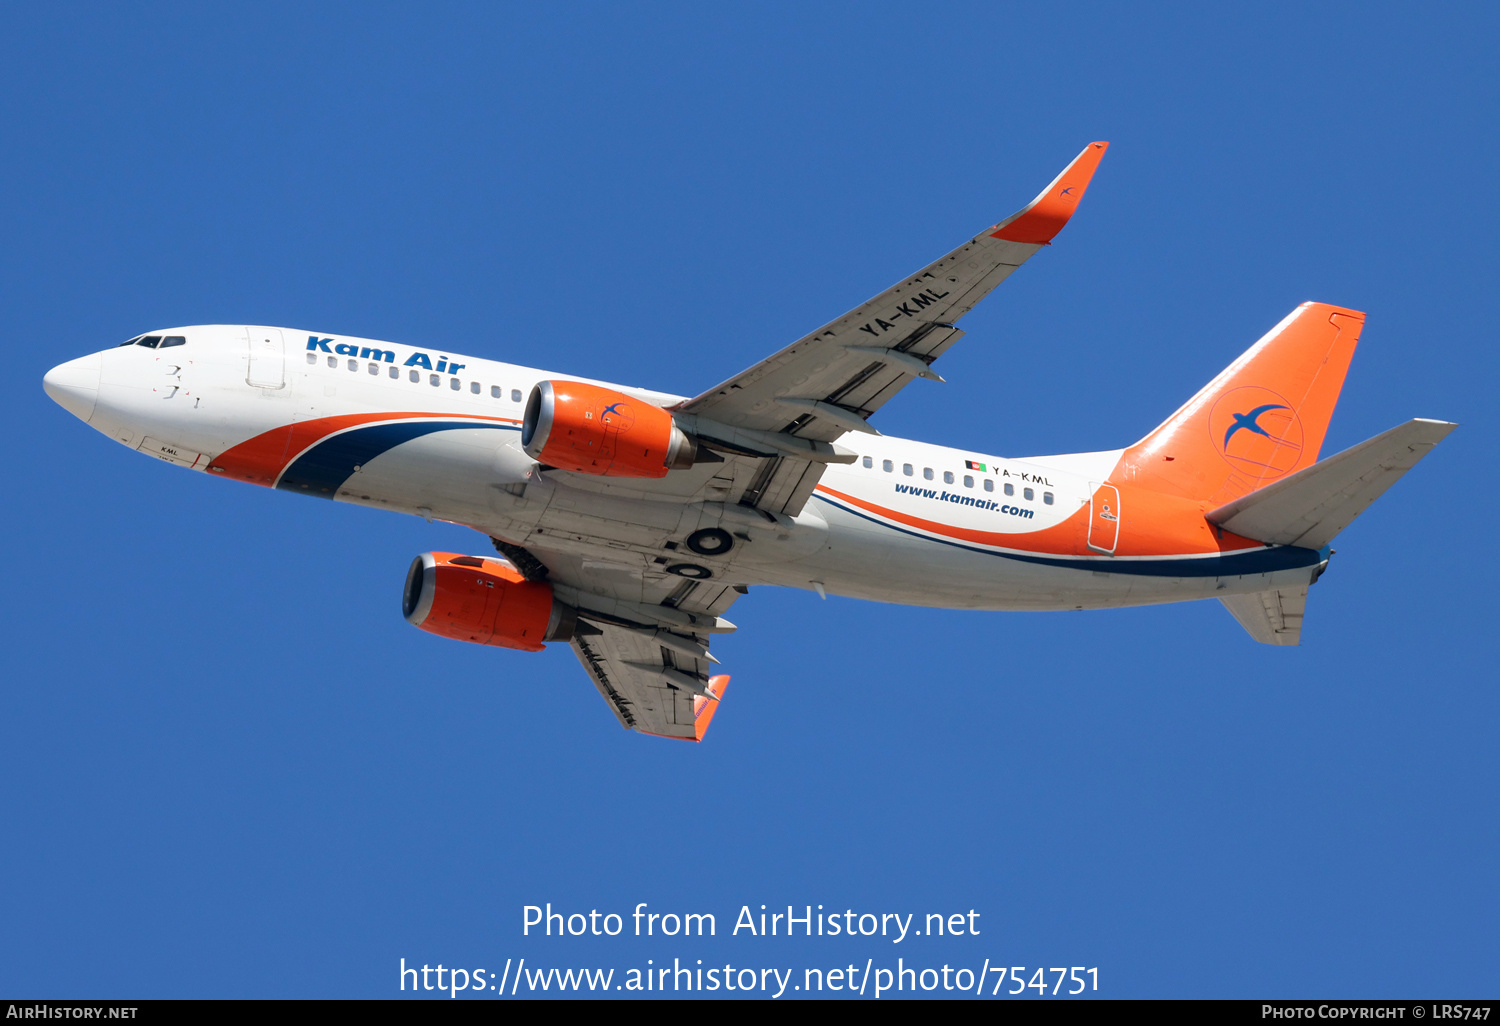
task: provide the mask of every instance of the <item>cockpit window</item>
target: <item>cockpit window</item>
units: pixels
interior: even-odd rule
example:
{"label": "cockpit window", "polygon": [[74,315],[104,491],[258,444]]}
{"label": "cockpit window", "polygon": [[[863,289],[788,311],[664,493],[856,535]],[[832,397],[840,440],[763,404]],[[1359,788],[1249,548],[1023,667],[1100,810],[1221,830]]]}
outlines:
{"label": "cockpit window", "polygon": [[138,340],[136,344],[151,348],[157,348],[162,339],[162,336],[143,336]]}
{"label": "cockpit window", "polygon": [[130,346],[135,344],[139,341],[140,337],[136,337],[119,344],[119,348],[120,347]]}
{"label": "cockpit window", "polygon": [[181,336],[165,336],[162,340],[158,348],[165,348],[184,345],[186,341],[185,337]]}

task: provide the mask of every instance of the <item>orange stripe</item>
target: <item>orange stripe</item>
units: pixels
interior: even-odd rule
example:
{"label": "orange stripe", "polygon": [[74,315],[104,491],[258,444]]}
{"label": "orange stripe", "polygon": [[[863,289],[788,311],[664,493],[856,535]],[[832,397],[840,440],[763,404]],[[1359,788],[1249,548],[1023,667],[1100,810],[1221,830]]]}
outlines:
{"label": "orange stripe", "polygon": [[[1236,551],[1258,546],[1262,543],[1217,530],[1204,517],[1205,505],[1123,484],[1118,486],[1120,494],[1120,536],[1115,556],[1174,556]],[[1097,556],[1085,545],[1090,506],[1085,504],[1059,524],[1027,533],[1006,533],[979,531],[912,516],[821,485],[815,489],[887,519],[946,538],[1035,554],[1067,556]]]}
{"label": "orange stripe", "polygon": [[1076,512],[1061,524],[1024,534],[978,531],[916,517],[837,491],[825,485],[818,485],[817,491],[826,493],[893,521],[946,537],[992,546],[1053,554],[1077,553],[1087,520],[1087,507]]}
{"label": "orange stripe", "polygon": [[338,431],[368,423],[417,418],[464,419],[505,423],[520,423],[516,419],[466,414],[422,412],[392,412],[342,415],[298,422],[270,430],[238,444],[218,456],[207,469],[229,478],[268,487],[273,486],[276,479],[293,459],[318,441]]}

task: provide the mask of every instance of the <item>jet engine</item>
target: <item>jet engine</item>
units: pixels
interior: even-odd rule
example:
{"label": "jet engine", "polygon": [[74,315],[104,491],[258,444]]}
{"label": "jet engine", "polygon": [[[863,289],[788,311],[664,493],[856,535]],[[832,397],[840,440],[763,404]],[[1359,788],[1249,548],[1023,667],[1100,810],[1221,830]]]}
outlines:
{"label": "jet engine", "polygon": [[532,389],[524,415],[521,441],[525,452],[542,463],[565,470],[594,475],[635,478],[661,478],[670,470],[691,468],[697,455],[697,442],[677,427],[670,413],[647,402],[601,386],[567,381],[543,381]]}
{"label": "jet engine", "polygon": [[545,642],[571,640],[576,623],[576,610],[554,598],[550,584],[528,580],[510,565],[502,560],[439,552],[417,556],[409,570],[403,596],[403,614],[408,621],[423,630],[446,638],[529,651],[542,651]]}

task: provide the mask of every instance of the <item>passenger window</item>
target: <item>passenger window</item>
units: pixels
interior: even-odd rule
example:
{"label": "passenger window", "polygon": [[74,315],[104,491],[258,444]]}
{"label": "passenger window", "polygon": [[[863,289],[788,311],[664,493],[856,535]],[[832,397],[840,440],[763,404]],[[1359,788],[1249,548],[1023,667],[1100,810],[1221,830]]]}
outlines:
{"label": "passenger window", "polygon": [[368,373],[371,375],[378,376],[380,369],[379,364],[372,362],[368,364]]}
{"label": "passenger window", "polygon": [[331,368],[337,368],[337,357],[331,355],[327,357],[327,366]]}
{"label": "passenger window", "polygon": [[495,386],[491,386],[490,393],[493,398],[500,398],[502,394],[501,388],[497,385]]}
{"label": "passenger window", "polygon": [[913,466],[908,463],[903,465],[903,475],[910,477],[914,475]]}
{"label": "passenger window", "polygon": [[123,347],[132,345],[137,344],[141,337],[136,337],[119,344],[119,347]]}
{"label": "passenger window", "polygon": [[882,460],[882,467],[883,471],[889,473],[893,471],[894,467],[892,460]]}
{"label": "passenger window", "polygon": [[399,379],[400,373],[399,368],[392,366],[389,369],[389,377],[392,379]]}
{"label": "passenger window", "polygon": [[470,390],[472,394],[479,394],[481,390],[480,382],[474,381],[470,385]]}
{"label": "passenger window", "polygon": [[1054,504],[1054,495],[1050,492],[1043,492],[1043,500],[1044,504],[1050,505]]}
{"label": "passenger window", "polygon": [[1012,483],[1006,482],[1003,487],[1004,494],[1007,496],[1014,496],[1014,487]]}
{"label": "passenger window", "polygon": [[873,468],[873,459],[869,455],[862,458],[862,466],[867,469]]}
{"label": "passenger window", "polygon": [[158,348],[166,348],[184,345],[186,341],[185,337],[181,336],[168,336],[163,339]]}
{"label": "passenger window", "polygon": [[311,351],[306,354],[306,360],[307,364],[312,365],[316,364],[317,360],[317,355]]}
{"label": "passenger window", "polygon": [[973,478],[969,475],[965,475],[963,481],[964,487],[969,488],[974,488]]}
{"label": "passenger window", "polygon": [[521,402],[521,392],[518,388],[511,391],[511,401],[517,403]]}
{"label": "passenger window", "polygon": [[417,383],[420,381],[420,377],[419,373],[415,368],[409,371],[409,380],[413,383]]}
{"label": "passenger window", "polygon": [[462,385],[461,380],[455,377],[450,380],[450,388],[456,391],[461,389]]}
{"label": "passenger window", "polygon": [[136,344],[153,349],[157,347],[161,340],[161,336],[143,336],[138,340]]}
{"label": "passenger window", "polygon": [[430,384],[434,387],[440,386],[440,375],[438,374],[434,373],[430,375]]}
{"label": "passenger window", "polygon": [[1034,491],[1032,488],[1028,487],[1023,490],[1023,498],[1028,501],[1034,500]]}
{"label": "passenger window", "polygon": [[348,371],[357,371],[358,367],[358,361],[355,359],[349,359],[347,362]]}
{"label": "passenger window", "polygon": [[923,478],[930,481],[934,479],[934,473],[932,468],[923,468]]}
{"label": "passenger window", "polygon": [[954,474],[950,471],[945,471],[943,474],[943,479],[944,483],[950,484],[954,483]]}
{"label": "passenger window", "polygon": [[986,478],[983,483],[983,487],[986,492],[994,492],[994,483],[992,479]]}

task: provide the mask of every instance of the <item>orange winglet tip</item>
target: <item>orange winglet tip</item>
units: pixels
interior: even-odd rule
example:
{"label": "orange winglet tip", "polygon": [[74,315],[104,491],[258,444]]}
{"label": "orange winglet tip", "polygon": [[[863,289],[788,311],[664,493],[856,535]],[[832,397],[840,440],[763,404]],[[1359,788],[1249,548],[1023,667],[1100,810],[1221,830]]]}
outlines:
{"label": "orange winglet tip", "polygon": [[730,678],[729,674],[710,677],[709,686],[712,691],[719,696],[717,700],[699,696],[694,698],[695,734],[694,740],[701,742],[723,697]]}
{"label": "orange winglet tip", "polygon": [[1070,219],[1087,188],[1108,146],[1108,142],[1099,141],[1091,143],[1023,210],[995,226],[989,233],[992,237],[1013,242],[1031,244],[1048,244]]}

